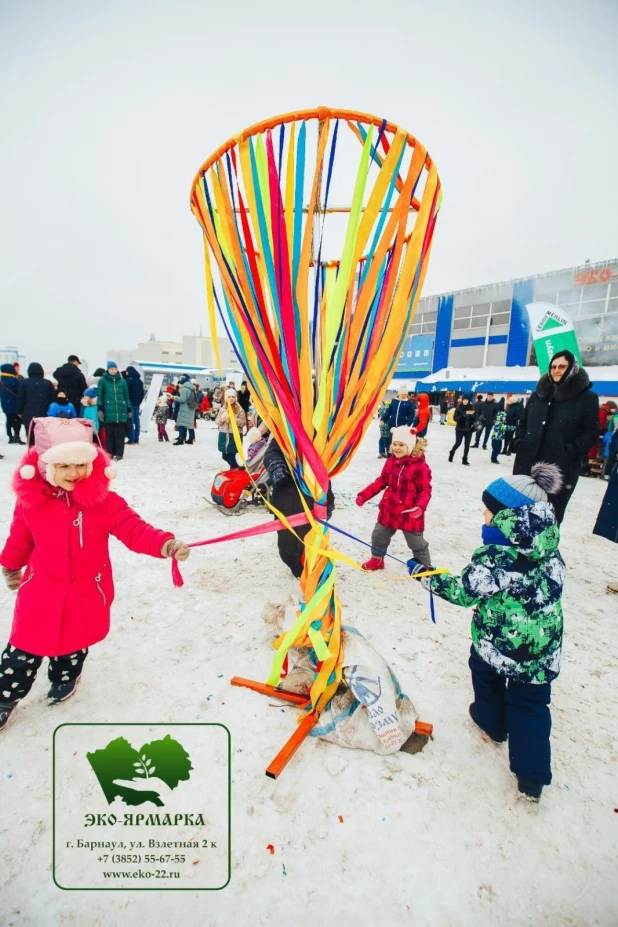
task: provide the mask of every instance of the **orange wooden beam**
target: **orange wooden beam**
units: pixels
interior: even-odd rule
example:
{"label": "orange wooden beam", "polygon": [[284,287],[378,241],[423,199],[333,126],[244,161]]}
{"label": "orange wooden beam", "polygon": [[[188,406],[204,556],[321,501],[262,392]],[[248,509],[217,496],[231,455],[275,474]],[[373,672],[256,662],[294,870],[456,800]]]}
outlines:
{"label": "orange wooden beam", "polygon": [[231,685],[235,686],[248,688],[261,694],[277,698],[299,705],[305,705],[308,701],[308,696],[292,693],[255,681],[239,677],[233,677],[231,680]]}
{"label": "orange wooden beam", "polygon": [[319,716],[317,712],[310,712],[298,726],[296,730],[273,760],[266,770],[266,776],[277,779],[280,774],[299,748],[301,744],[306,738],[317,721]]}
{"label": "orange wooden beam", "polygon": [[415,723],[415,733],[417,734],[429,736],[431,737],[433,733],[433,725],[430,723],[424,722],[417,720]]}

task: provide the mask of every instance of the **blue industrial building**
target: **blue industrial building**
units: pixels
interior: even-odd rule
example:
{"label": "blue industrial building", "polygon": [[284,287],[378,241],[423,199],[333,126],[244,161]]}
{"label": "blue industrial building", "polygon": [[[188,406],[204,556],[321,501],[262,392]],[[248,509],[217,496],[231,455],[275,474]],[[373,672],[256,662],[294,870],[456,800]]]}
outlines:
{"label": "blue industrial building", "polygon": [[527,303],[540,301],[552,303],[564,309],[572,320],[586,368],[618,364],[618,258],[594,264],[589,263],[569,269],[422,298],[419,304],[394,377],[417,381],[446,368],[525,367],[535,363],[526,308]]}

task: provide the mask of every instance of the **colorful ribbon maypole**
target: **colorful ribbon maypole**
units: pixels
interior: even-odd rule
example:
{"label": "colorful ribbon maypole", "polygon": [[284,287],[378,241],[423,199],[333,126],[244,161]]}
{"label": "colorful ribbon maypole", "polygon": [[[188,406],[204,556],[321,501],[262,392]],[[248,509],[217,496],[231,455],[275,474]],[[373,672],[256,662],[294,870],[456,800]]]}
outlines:
{"label": "colorful ribbon maypole", "polygon": [[[341,605],[335,590],[335,559],[330,551],[325,509],[329,480],[348,466],[392,377],[421,292],[441,198],[438,174],[424,147],[400,127],[366,114],[322,108],[276,117],[249,128],[220,147],[199,170],[192,187],[191,208],[203,229],[207,296],[212,336],[216,343],[216,308],[249,381],[255,405],[284,453],[303,496],[314,500],[306,509],[311,527],[305,539],[306,558],[301,584],[304,599],[293,627],[274,643],[277,651],[268,685],[277,685],[288,649],[294,645],[314,648],[320,667],[310,692],[312,711],[324,710],[342,678]],[[323,259],[322,246],[332,247],[335,215],[348,215],[345,227],[339,229],[339,260]],[[331,204],[342,191],[351,205],[343,207]],[[349,176],[354,156],[358,165],[355,179]],[[212,270],[213,258],[220,277],[215,281]]]}

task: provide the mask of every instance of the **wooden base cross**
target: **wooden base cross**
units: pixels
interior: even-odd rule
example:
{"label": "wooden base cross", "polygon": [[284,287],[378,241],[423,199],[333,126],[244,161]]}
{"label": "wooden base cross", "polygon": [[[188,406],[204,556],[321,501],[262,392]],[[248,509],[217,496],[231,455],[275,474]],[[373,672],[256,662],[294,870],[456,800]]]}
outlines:
{"label": "wooden base cross", "polygon": [[[267,768],[265,775],[276,780],[280,774],[299,748],[319,719],[319,713],[313,710],[300,723],[294,733],[288,740]],[[302,707],[308,703],[308,697],[302,695],[285,691],[269,685],[240,677],[233,677],[230,682],[234,686],[247,688],[267,696],[274,697]],[[428,736],[433,734],[433,724],[416,720],[415,725],[415,733]]]}

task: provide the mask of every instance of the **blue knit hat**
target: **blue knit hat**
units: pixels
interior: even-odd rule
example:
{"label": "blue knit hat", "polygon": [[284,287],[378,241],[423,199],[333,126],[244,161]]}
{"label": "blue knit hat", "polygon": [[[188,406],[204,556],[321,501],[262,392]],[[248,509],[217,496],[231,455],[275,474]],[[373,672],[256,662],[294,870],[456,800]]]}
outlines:
{"label": "blue knit hat", "polygon": [[114,361],[112,360],[108,360],[106,366],[106,368],[108,371],[113,368],[118,368],[118,364]]}
{"label": "blue knit hat", "polygon": [[482,497],[484,504],[494,515],[504,509],[515,509],[543,501],[548,501],[548,495],[559,492],[563,484],[563,478],[560,470],[556,465],[539,462],[532,467],[530,475],[513,475],[499,478],[490,483]]}

